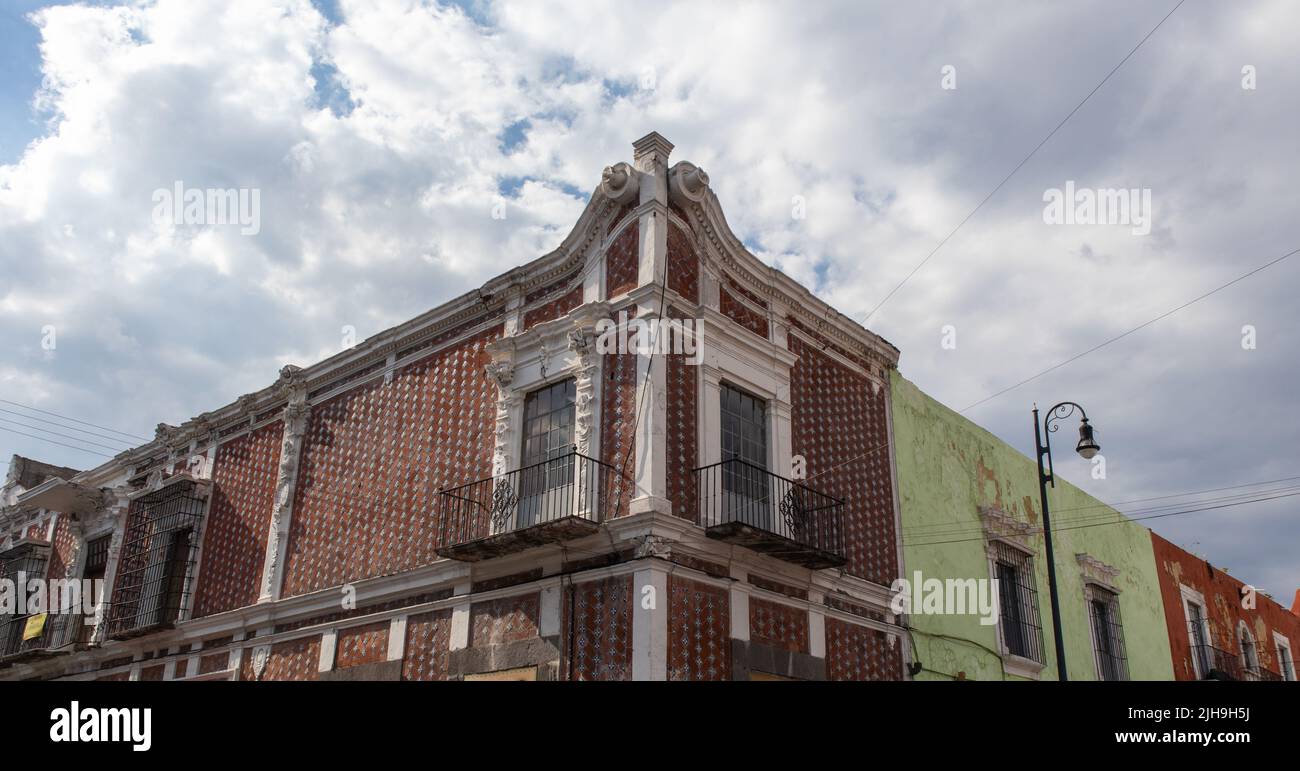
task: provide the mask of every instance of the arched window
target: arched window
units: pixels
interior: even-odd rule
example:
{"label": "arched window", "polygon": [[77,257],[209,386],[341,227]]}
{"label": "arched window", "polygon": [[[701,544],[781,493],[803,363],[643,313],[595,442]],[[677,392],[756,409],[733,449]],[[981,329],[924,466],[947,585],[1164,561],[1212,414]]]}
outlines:
{"label": "arched window", "polygon": [[1258,658],[1255,639],[1244,621],[1238,624],[1238,635],[1241,654],[1242,665],[1247,671],[1258,671]]}

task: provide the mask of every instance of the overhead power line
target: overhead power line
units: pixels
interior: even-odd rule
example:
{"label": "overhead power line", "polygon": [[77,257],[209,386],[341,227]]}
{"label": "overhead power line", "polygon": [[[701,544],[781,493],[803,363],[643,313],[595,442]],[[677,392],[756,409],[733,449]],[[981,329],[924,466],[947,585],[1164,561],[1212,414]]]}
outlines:
{"label": "overhead power line", "polygon": [[[1249,503],[1258,500],[1268,500],[1281,495],[1300,492],[1300,484],[1196,500],[1189,500],[1127,511],[1114,510],[1105,512],[1062,518],[1057,524],[1063,526],[1096,523],[1115,523],[1119,521],[1131,521],[1186,506],[1199,506],[1224,503]],[[904,529],[904,540],[922,540],[984,533],[982,524],[967,521],[959,523],[951,522],[923,531]]]}
{"label": "overhead power line", "polygon": [[70,426],[59,423],[53,421],[45,420],[35,416],[11,410],[0,408],[0,413],[3,413],[19,417],[39,423],[80,432],[87,435],[108,440],[129,447],[134,443],[112,436]]}
{"label": "overhead power line", "polygon": [[0,418],[0,423],[5,423],[28,429],[39,431],[43,433],[71,440],[81,444],[111,450],[115,453],[123,451],[121,449],[88,440],[84,438],[50,430],[39,426],[33,426],[4,418]]}
{"label": "overhead power line", "polygon": [[980,202],[964,219],[960,222],[870,311],[864,320],[863,325],[936,254],[1043,146],[1081,109],[1165,22],[1186,0],[1180,0],[1107,74],[989,193]]}
{"label": "overhead power line", "polygon": [[11,429],[0,426],[0,431],[5,431],[27,437],[76,450],[105,457],[114,457],[110,454],[96,451],[67,444],[57,441]]}
{"label": "overhead power line", "polygon": [[8,404],[44,414],[61,418],[65,420],[103,430],[139,441],[151,441],[150,438],[136,435],[62,415],[61,414],[19,403],[5,399],[0,399],[0,403]]}
{"label": "overhead power line", "polygon": [[[1052,532],[1058,532],[1134,522],[1151,519],[1182,515],[1210,510],[1221,509],[1289,497],[1300,496],[1300,491],[1290,493],[1244,501],[1192,508],[1184,510],[1108,521],[1052,528]],[[977,541],[983,540],[983,536],[937,541],[908,542],[904,540],[904,546],[930,546]],[[1037,528],[1034,532],[1039,534],[1043,532],[1042,528]]]}

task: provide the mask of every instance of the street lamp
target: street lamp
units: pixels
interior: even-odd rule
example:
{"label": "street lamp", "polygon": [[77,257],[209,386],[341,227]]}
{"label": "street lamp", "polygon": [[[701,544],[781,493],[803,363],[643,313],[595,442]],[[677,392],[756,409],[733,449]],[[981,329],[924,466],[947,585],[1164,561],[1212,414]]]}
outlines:
{"label": "street lamp", "polygon": [[[1039,411],[1035,403],[1033,413],[1043,525],[1054,638],[1059,677],[1062,682],[1068,680],[1059,607],[1059,603],[1047,491],[1048,483],[1054,488],[1054,464],[1051,457],[1050,434],[1059,430],[1058,422],[1072,416],[1077,408],[1080,415],[1079,440],[1075,448],[1079,455],[1088,460],[1096,456],[1100,449],[1094,438],[1093,429],[1083,408],[1074,402],[1065,401],[1056,405],[1049,410],[1040,430]],[[1044,462],[1045,455],[1047,459],[1046,470]]]}

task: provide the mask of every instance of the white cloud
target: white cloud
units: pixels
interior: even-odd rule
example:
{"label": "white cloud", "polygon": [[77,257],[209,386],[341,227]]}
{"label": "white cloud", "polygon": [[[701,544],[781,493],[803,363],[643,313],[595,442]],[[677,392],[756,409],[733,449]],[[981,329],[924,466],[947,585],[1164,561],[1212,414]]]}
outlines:
{"label": "white cloud", "polygon": [[[677,3],[660,5],[506,2],[476,7],[475,19],[456,6],[416,2],[341,2],[342,24],[332,24],[304,0],[229,2],[162,1],[119,7],[61,6],[38,12],[48,132],[0,172],[0,329],[12,343],[0,363],[0,386],[19,399],[75,416],[96,416],[145,435],[158,420],[177,422],[269,383],[282,362],[308,363],[337,350],[345,323],[364,338],[554,248],[573,223],[603,166],[630,155],[629,141],[655,128],[708,171],[735,230],[755,251],[861,320],[1133,46],[1165,10],[1115,2],[987,14],[974,9],[824,4]],[[905,375],[958,409],[1149,318],[1293,247],[1298,74],[1287,35],[1297,12],[1286,2],[1184,7],[871,321],[871,327],[901,347]],[[1297,266],[1285,264],[972,412],[972,417],[1025,449],[1029,402],[1075,398],[1094,412],[1116,474],[1089,489],[1106,500],[1264,478],[1294,465],[1300,433],[1286,421],[1300,318],[1289,295]],[[1044,226],[1041,193],[1071,178],[1089,186],[1150,187],[1157,212],[1152,235],[1135,239],[1126,228]],[[150,219],[152,191],[178,182],[195,187],[258,188],[262,200],[261,234],[241,237],[235,227],[158,226]],[[1278,592],[1300,583],[1300,574],[1265,553],[1285,526],[1261,516],[1256,552]],[[30,442],[22,450],[68,463],[93,463],[93,457]],[[62,329],[56,358],[42,358],[38,332],[45,323]],[[1237,341],[1243,322],[1260,328],[1261,349],[1243,356]],[[1175,518],[1159,528],[1189,542],[1210,537]],[[959,350],[939,349],[940,327],[957,326]],[[1240,89],[1240,67],[1258,68],[1258,90]],[[941,66],[957,67],[957,90],[940,89]],[[490,217],[502,188],[509,192],[506,220]],[[804,196],[808,218],[791,219],[792,196]]]}

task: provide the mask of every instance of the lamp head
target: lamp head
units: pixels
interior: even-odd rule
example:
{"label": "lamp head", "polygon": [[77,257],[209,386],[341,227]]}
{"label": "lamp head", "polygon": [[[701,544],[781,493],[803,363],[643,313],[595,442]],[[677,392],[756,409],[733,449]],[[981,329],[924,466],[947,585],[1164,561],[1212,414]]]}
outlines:
{"label": "lamp head", "polygon": [[1086,460],[1090,460],[1098,454],[1101,449],[1094,439],[1093,428],[1089,423],[1088,418],[1083,418],[1080,425],[1079,430],[1080,438],[1076,448],[1077,453]]}

